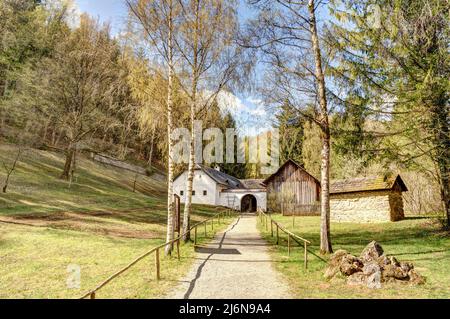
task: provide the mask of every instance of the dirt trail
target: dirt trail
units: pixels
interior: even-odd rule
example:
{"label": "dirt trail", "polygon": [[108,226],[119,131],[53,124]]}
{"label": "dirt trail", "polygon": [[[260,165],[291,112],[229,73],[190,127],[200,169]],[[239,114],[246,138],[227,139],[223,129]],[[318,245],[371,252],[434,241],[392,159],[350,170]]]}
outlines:
{"label": "dirt trail", "polygon": [[253,215],[243,215],[230,226],[225,232],[218,234],[212,242],[206,246],[197,248],[197,258],[192,269],[175,290],[168,294],[165,298],[184,299],[278,299],[291,298],[288,287],[281,277],[272,266],[267,244],[262,238],[257,228],[257,218]]}

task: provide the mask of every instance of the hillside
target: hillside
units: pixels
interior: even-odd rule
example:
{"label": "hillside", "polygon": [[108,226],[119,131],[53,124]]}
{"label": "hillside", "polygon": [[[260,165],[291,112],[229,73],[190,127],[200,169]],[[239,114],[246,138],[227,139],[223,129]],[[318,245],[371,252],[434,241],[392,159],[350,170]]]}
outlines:
{"label": "hillside", "polygon": [[[167,220],[165,182],[151,177],[139,176],[135,194],[133,188],[135,174],[129,171],[99,164],[80,157],[75,182],[69,187],[68,183],[58,179],[63,165],[63,158],[61,154],[28,149],[18,164],[16,172],[12,175],[7,194],[0,194],[0,298],[76,298],[150,248],[161,244],[164,240]],[[193,250],[188,247],[182,249],[182,261],[163,258],[163,281],[157,284],[154,280],[153,260],[143,261],[104,290],[99,298],[149,298],[159,296],[176,282],[187,270],[192,262]],[[81,284],[79,289],[69,288],[66,284],[70,274],[67,269],[71,264],[81,268]],[[217,208],[195,206],[192,221],[197,222],[217,213]],[[0,148],[0,160],[8,163],[16,156],[16,146],[2,144]],[[5,175],[2,169],[0,177],[0,184],[4,181]]]}
{"label": "hillside", "polygon": [[[11,177],[8,193],[0,195],[0,207],[2,214],[17,215],[28,213],[43,213],[59,211],[73,211],[96,210],[143,207],[153,204],[155,198],[163,197],[165,191],[165,185],[164,181],[145,176],[139,175],[137,182],[136,193],[133,193],[133,185],[136,174],[130,171],[109,166],[94,162],[82,156],[78,157],[76,174],[72,185],[58,178],[61,173],[64,162],[63,154],[30,149],[26,149],[22,155],[15,171]],[[10,166],[16,156],[17,148],[11,145],[0,145],[0,161]],[[4,169],[0,176],[0,181],[2,185],[5,177]]]}

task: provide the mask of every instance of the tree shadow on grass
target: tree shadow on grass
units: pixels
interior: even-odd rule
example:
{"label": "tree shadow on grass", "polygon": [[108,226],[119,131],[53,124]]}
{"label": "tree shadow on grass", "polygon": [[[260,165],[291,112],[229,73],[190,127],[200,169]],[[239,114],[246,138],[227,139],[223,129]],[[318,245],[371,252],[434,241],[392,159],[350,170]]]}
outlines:
{"label": "tree shadow on grass", "polygon": [[[420,222],[413,223],[415,219],[394,223],[372,224],[338,224],[332,225],[331,236],[334,250],[344,249],[354,254],[359,255],[364,247],[372,241],[377,241],[382,245],[387,255],[396,255],[394,256],[428,254],[444,252],[448,252],[450,250],[442,250],[443,238],[436,236],[437,232],[435,228]],[[299,231],[294,231],[312,242],[311,250],[318,250],[318,245],[320,242],[320,234],[319,227],[316,229],[309,225],[299,226]],[[287,246],[287,240],[283,233],[280,244],[282,247]],[[275,243],[275,239],[267,238],[271,243]],[[417,220],[430,219],[428,218],[421,218]]]}

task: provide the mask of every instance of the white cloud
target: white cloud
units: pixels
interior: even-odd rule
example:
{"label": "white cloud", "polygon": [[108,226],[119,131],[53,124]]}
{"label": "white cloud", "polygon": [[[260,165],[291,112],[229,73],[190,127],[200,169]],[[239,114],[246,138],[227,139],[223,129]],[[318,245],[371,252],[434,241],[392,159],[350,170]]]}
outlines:
{"label": "white cloud", "polygon": [[47,6],[51,12],[61,11],[64,6],[68,9],[67,10],[66,15],[67,15],[66,20],[70,28],[76,28],[79,26],[80,22],[80,17],[82,13],[77,3],[73,0],[49,0],[45,1],[45,6]]}
{"label": "white cloud", "polygon": [[236,96],[230,92],[222,91],[224,92],[219,93],[217,99],[220,107],[224,112],[228,111],[234,114],[235,112],[245,110],[246,106],[241,99]]}
{"label": "white cloud", "polygon": [[263,117],[267,116],[267,113],[264,105],[256,105],[258,106],[254,109],[249,108],[247,111],[249,114],[257,116]]}
{"label": "white cloud", "polygon": [[252,97],[248,97],[243,99],[229,92],[221,92],[218,97],[218,102],[220,107],[223,112],[230,112],[236,120],[238,128],[242,134],[254,136],[271,128],[270,116],[267,111],[264,103],[262,100]]}
{"label": "white cloud", "polygon": [[259,105],[257,106],[263,105],[263,101],[260,99],[252,97],[247,98],[247,101],[255,105]]}

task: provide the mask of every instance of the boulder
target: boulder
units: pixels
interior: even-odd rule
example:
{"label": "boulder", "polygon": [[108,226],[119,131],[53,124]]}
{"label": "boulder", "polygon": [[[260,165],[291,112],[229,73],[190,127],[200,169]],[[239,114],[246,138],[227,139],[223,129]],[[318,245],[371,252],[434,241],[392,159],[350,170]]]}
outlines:
{"label": "boulder", "polygon": [[408,273],[412,270],[414,269],[414,267],[412,263],[409,263],[403,262],[399,264],[399,266],[402,270],[403,272]]}
{"label": "boulder", "polygon": [[340,265],[341,261],[345,256],[349,255],[349,253],[345,250],[338,250],[332,255],[329,262],[331,266],[332,265],[336,266]]}
{"label": "boulder", "polygon": [[341,260],[340,266],[339,269],[342,274],[348,276],[350,276],[357,272],[361,272],[364,270],[362,270],[364,265],[360,259],[352,255],[349,254],[344,256]]}
{"label": "boulder", "polygon": [[421,285],[425,284],[426,281],[424,277],[419,274],[416,270],[413,269],[408,272],[409,282],[412,284],[417,285]]}
{"label": "boulder", "polygon": [[363,262],[364,263],[378,260],[383,254],[384,253],[383,249],[380,244],[379,245],[376,241],[372,241],[370,244],[365,247],[360,256],[360,257]]}
{"label": "boulder", "polygon": [[377,262],[373,261],[373,262],[366,263],[363,268],[363,272],[364,274],[367,278],[366,282],[367,286],[368,287],[372,289],[379,289],[381,288],[382,276],[382,270],[380,266]]}
{"label": "boulder", "polygon": [[377,262],[375,262],[365,263],[362,269],[363,273],[368,276],[369,276],[377,272],[380,272],[381,274],[381,268]]}
{"label": "boulder", "polygon": [[360,257],[353,256],[344,250],[337,251],[330,259],[328,268],[326,270],[325,275],[326,279],[343,280],[339,278],[347,278],[348,285],[364,285],[373,289],[378,289],[382,288],[382,283],[408,283],[420,285],[425,283],[425,278],[416,271],[412,263],[404,262],[400,262],[393,256],[385,256],[382,246],[373,240],[363,251]]}
{"label": "boulder", "polygon": [[399,267],[400,265],[399,261],[393,256],[390,256],[389,259],[390,260],[390,264],[395,265],[393,266]]}
{"label": "boulder", "polygon": [[391,264],[391,261],[387,256],[383,255],[379,257],[376,262],[381,268],[385,268],[384,267]]}
{"label": "boulder", "polygon": [[324,277],[329,280],[335,277],[339,272],[339,267],[328,267],[325,272]]}
{"label": "boulder", "polygon": [[347,284],[349,285],[356,286],[363,285],[367,285],[367,277],[364,273],[360,272],[357,272],[347,278]]}
{"label": "boulder", "polygon": [[399,280],[407,280],[408,278],[408,272],[403,270],[402,268],[392,264],[385,266],[382,273],[383,274],[383,278],[393,278]]}
{"label": "boulder", "polygon": [[349,254],[347,251],[343,250],[339,250],[331,256],[328,267],[327,268],[324,275],[326,279],[331,279],[337,274],[340,272],[340,267],[342,259]]}

